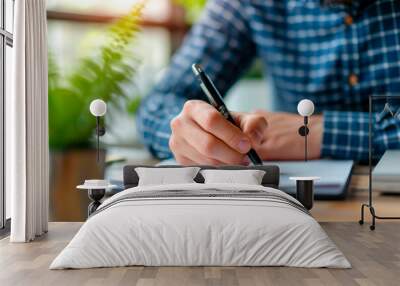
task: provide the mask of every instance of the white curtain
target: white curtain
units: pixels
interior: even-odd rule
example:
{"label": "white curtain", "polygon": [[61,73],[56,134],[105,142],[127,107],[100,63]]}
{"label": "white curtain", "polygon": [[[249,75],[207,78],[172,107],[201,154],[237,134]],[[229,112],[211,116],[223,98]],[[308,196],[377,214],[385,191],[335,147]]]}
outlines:
{"label": "white curtain", "polygon": [[46,12],[46,0],[17,0],[15,4],[14,41],[14,50],[13,91],[10,98],[6,98],[7,109],[6,114],[6,162],[8,171],[6,175],[7,186],[11,191],[11,234],[10,241],[15,242],[28,242],[48,231],[48,225],[49,163],[48,134],[48,116],[47,65],[47,35]]}

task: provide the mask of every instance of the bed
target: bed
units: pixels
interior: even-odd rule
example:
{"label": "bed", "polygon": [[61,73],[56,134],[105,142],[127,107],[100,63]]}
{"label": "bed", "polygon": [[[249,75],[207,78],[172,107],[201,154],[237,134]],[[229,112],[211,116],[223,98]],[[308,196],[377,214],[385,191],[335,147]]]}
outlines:
{"label": "bed", "polygon": [[[265,171],[261,185],[231,184],[205,184],[200,172],[193,183],[146,186],[138,186],[139,177],[135,170],[139,166],[125,166],[124,171],[124,180],[125,190],[105,200],[96,211],[92,214],[72,240],[50,265],[50,269],[110,267],[141,265],[148,266],[272,266],[350,268],[350,264],[346,258],[302,204],[292,197],[279,190],[279,169],[275,166],[258,166],[250,167]],[[244,168],[239,166],[227,166],[222,168],[240,170]],[[216,168],[202,165],[201,169]],[[167,168],[172,166],[160,166],[160,168]]]}

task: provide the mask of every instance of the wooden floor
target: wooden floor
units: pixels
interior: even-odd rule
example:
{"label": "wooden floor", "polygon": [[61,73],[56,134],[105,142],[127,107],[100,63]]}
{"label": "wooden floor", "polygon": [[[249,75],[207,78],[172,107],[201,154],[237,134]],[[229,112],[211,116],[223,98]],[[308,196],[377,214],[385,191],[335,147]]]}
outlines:
{"label": "wooden floor", "polygon": [[278,267],[135,267],[77,270],[48,270],[49,264],[68,242],[80,227],[82,223],[50,223],[49,233],[43,237],[29,244],[10,244],[7,238],[0,241],[0,285],[4,286],[31,285],[73,286],[88,285],[165,285],[169,286],[192,285],[284,285],[400,285],[400,223],[390,222],[380,222],[375,232],[371,231],[366,225],[361,226],[356,223],[322,223],[322,225],[332,239],[344,253],[354,267],[348,270],[330,269],[310,269]]}

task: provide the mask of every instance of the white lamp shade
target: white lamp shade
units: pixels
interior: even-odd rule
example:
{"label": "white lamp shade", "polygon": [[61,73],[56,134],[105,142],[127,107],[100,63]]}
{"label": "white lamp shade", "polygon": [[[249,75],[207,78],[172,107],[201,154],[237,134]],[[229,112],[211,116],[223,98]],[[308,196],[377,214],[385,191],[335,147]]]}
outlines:
{"label": "white lamp shade", "polygon": [[314,112],[314,105],[312,101],[308,99],[304,99],[300,101],[297,107],[298,113],[302,116],[306,117],[307,116],[311,116]]}
{"label": "white lamp shade", "polygon": [[90,105],[90,110],[91,114],[97,117],[105,115],[107,111],[107,107],[106,103],[103,100],[99,99],[95,99],[97,100],[93,100]]}

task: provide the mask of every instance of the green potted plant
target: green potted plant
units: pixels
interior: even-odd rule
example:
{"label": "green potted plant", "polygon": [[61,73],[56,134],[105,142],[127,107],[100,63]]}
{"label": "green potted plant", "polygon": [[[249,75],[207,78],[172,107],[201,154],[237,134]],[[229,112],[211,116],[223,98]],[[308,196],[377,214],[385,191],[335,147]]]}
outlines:
{"label": "green potted plant", "polygon": [[207,1],[208,0],[175,0],[175,2],[185,8],[186,14],[186,20],[191,24],[195,22],[199,17]]}
{"label": "green potted plant", "polygon": [[130,12],[110,25],[106,32],[105,42],[89,56],[82,58],[75,69],[65,78],[61,78],[58,68],[51,56],[49,56],[49,64],[48,87],[49,97],[48,101],[49,109],[49,142],[51,154],[50,210],[51,220],[76,221],[85,219],[88,201],[86,195],[75,190],[75,186],[85,179],[94,178],[102,178],[104,174],[103,168],[104,164],[105,152],[102,152],[102,163],[96,165],[96,151],[94,147],[93,137],[96,124],[95,118],[89,113],[89,106],[91,101],[98,98],[104,100],[108,105],[125,112],[134,114],[140,102],[140,97],[132,97],[127,94],[123,87],[132,83],[135,73],[135,67],[130,59],[132,58],[131,53],[128,48],[139,32],[139,20],[142,14],[143,4],[136,4]]}

